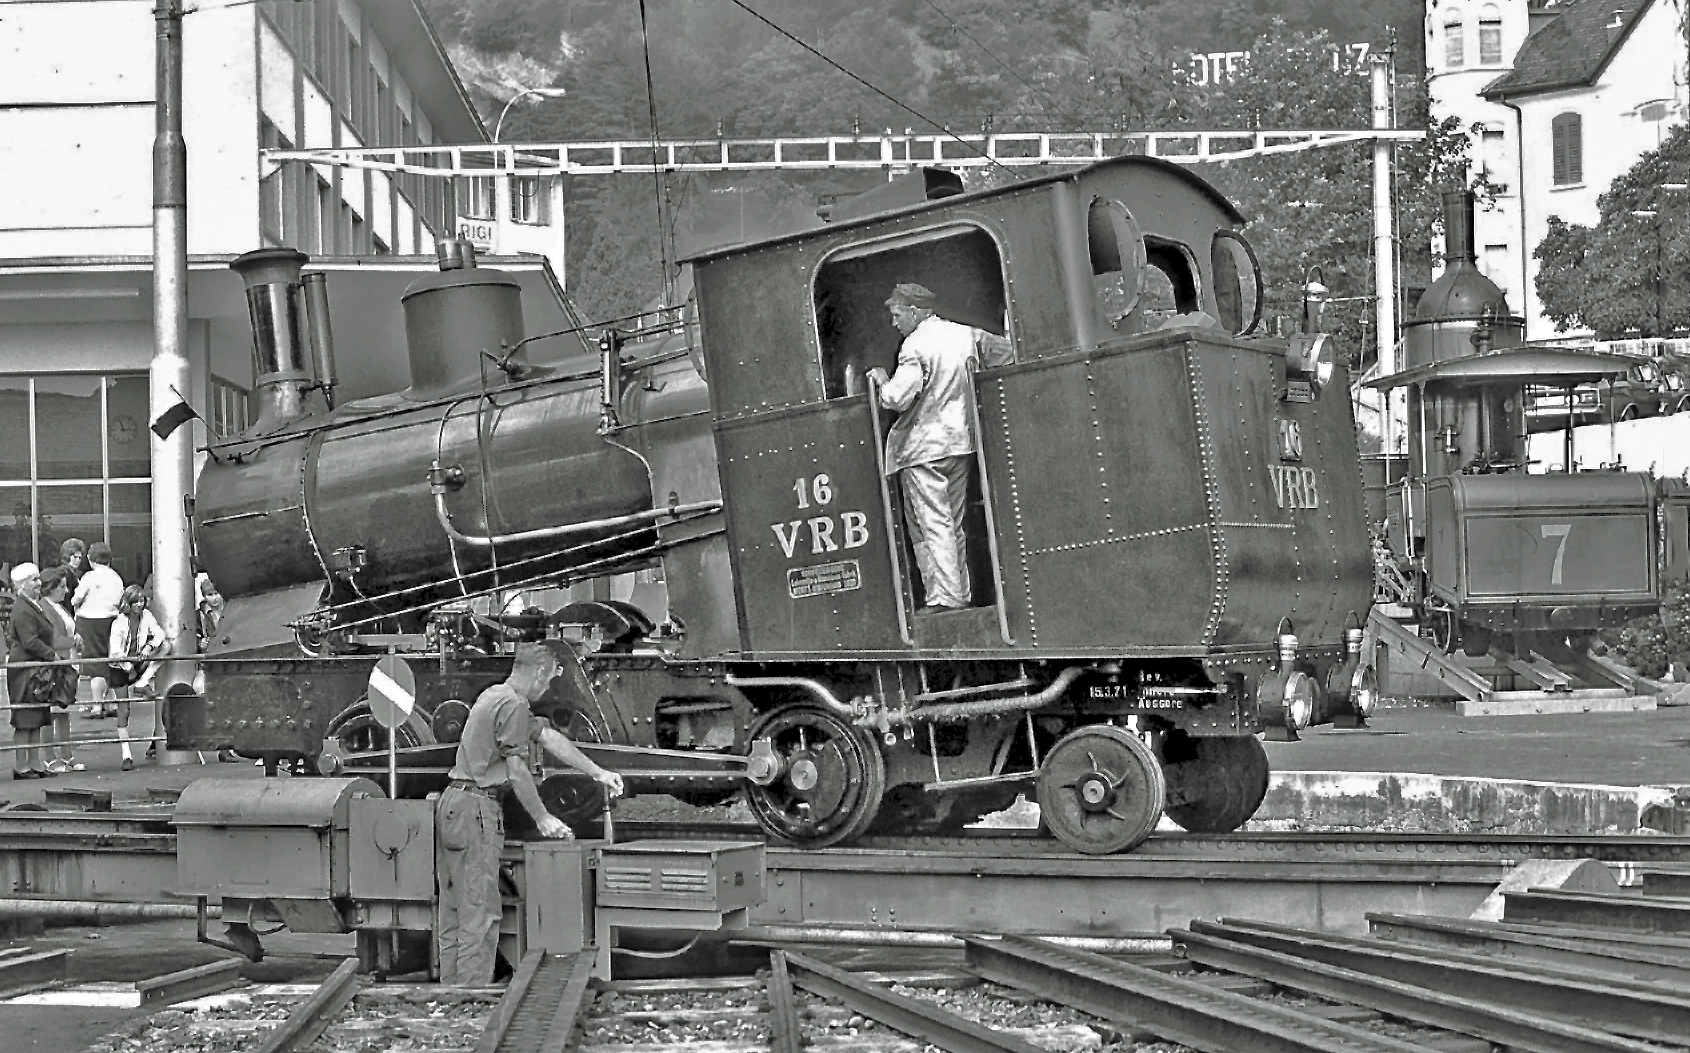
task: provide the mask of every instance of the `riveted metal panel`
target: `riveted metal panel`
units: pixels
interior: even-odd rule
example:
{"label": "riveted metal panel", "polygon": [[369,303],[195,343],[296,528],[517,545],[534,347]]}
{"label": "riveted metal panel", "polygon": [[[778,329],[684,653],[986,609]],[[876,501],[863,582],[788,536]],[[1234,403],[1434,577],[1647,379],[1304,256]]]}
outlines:
{"label": "riveted metal panel", "polygon": [[1653,592],[1649,519],[1646,512],[1612,514],[1473,516],[1464,522],[1468,568],[1464,600],[1520,596],[1553,598],[1558,600],[1633,597],[1645,599]]}
{"label": "riveted metal panel", "polygon": [[734,497],[729,509],[729,538],[735,570],[744,650],[760,652],[902,649],[868,397],[855,396],[820,405],[717,426],[724,487]]}
{"label": "riveted metal panel", "polygon": [[1213,644],[1268,643],[1281,618],[1289,618],[1300,641],[1339,644],[1348,613],[1363,617],[1370,604],[1372,572],[1346,376],[1339,370],[1321,392],[1300,384],[1287,385],[1283,356],[1274,343],[1214,340],[1194,342],[1188,352],[1194,383],[1201,387],[1212,454],[1207,471],[1211,478],[1221,560]]}
{"label": "riveted metal panel", "polygon": [[995,220],[1009,250],[1006,266],[1009,283],[1007,295],[1019,360],[1024,361],[1074,350],[1073,330],[1060,284],[1061,262],[1055,230],[1056,217],[1053,191],[1049,187],[993,201]]}
{"label": "riveted metal panel", "polygon": [[1648,481],[1632,473],[1591,473],[1587,475],[1535,475],[1455,476],[1432,480],[1428,488],[1432,522],[1428,545],[1433,584],[1447,600],[1460,604],[1502,600],[1543,603],[1598,602],[1614,604],[1651,602],[1656,589],[1655,524]]}
{"label": "riveted metal panel", "polygon": [[696,277],[699,297],[702,344],[707,361],[712,409],[720,419],[819,401],[823,396],[819,352],[816,344],[810,274],[817,252],[803,245],[785,245],[766,250],[753,250],[714,261],[699,268]]}
{"label": "riveted metal panel", "polygon": [[1209,609],[1208,570],[1210,551],[1196,421],[1185,373],[1183,339],[1161,333],[1093,353],[1052,358],[991,374],[982,381],[982,422],[998,500],[999,531],[1005,558],[1005,586],[1017,639],[1039,648],[1198,645]]}

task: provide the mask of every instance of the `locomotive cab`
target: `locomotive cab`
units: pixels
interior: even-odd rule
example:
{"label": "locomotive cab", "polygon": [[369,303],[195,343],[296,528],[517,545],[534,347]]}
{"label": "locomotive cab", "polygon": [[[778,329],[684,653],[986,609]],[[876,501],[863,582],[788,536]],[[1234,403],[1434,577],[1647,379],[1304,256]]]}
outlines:
{"label": "locomotive cab", "polygon": [[[1352,428],[1342,375],[1311,350],[1256,335],[1262,304],[1260,273],[1236,209],[1186,169],[1153,158],[1121,158],[1068,175],[857,216],[816,230],[693,257],[722,481],[742,660],[757,663],[760,683],[823,684],[849,704],[850,722],[879,731],[884,774],[847,765],[852,782],[885,783],[881,825],[956,826],[1053,772],[1063,788],[1038,791],[1057,836],[1086,851],[1107,851],[1142,840],[1166,806],[1192,829],[1231,829],[1250,816],[1266,788],[1266,763],[1252,732],[1364,714],[1372,698],[1355,659],[1369,576]],[[887,295],[907,281],[933,291],[938,315],[986,335],[968,405],[974,450],[965,527],[973,606],[926,613],[898,485],[883,457],[892,420],[865,379],[875,366],[893,373],[902,337],[887,315]],[[873,794],[822,824],[808,795],[778,782],[750,792],[761,820],[790,839],[833,844],[875,824]],[[825,714],[769,718],[755,728],[788,760],[849,736]],[[1074,797],[1075,759],[1096,755],[1113,778],[1139,781],[1135,806]]]}

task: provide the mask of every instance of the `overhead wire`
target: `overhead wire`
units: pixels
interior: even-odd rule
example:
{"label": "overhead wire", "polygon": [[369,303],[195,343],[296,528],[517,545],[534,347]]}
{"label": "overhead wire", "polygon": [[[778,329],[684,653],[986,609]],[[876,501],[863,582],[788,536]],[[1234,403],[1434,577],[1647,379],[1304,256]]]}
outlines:
{"label": "overhead wire", "polygon": [[1009,166],[1005,166],[981,147],[968,141],[933,119],[928,117],[889,93],[865,79],[757,11],[742,0],[728,0],[733,4],[774,31],[898,108],[934,128],[972,150],[995,166],[1010,172]]}
{"label": "overhead wire", "polygon": [[1024,86],[1038,96],[1048,115],[1071,120],[1075,119],[1073,115],[1066,114],[1056,108],[1056,103],[1048,94],[1028,80],[963,27],[931,0],[923,0],[927,5],[950,25],[952,29],[970,41],[984,53],[995,61],[1007,72]]}
{"label": "overhead wire", "polygon": [[663,278],[664,305],[668,307],[673,299],[673,277],[669,260],[669,239],[672,234],[664,219],[666,189],[658,156],[660,148],[660,137],[654,90],[654,80],[652,72],[647,0],[639,0],[645,78],[653,158],[653,172],[659,252]]}

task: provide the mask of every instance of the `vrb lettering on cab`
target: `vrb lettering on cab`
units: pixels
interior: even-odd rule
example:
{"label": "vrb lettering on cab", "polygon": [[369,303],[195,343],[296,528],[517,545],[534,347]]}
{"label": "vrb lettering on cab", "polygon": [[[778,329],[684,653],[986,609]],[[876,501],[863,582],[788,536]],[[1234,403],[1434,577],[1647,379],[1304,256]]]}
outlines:
{"label": "vrb lettering on cab", "polygon": [[[770,524],[786,558],[791,559],[799,550],[799,539],[807,535],[809,541],[809,554],[814,555],[863,547],[870,539],[867,514],[861,511],[843,511],[836,516],[822,515]],[[798,478],[792,487],[800,510],[810,510],[813,499],[815,505],[824,506],[832,502],[834,495],[829,476],[824,473],[810,479]]]}
{"label": "vrb lettering on cab", "polygon": [[1281,465],[1270,465],[1267,470],[1273,482],[1277,506],[1282,509],[1287,508],[1311,509],[1319,507],[1318,481],[1314,469]]}

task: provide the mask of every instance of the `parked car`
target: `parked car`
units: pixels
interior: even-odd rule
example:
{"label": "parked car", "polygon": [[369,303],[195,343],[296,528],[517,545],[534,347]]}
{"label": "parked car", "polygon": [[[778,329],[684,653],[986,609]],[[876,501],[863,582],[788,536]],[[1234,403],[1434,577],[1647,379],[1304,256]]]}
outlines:
{"label": "parked car", "polygon": [[1675,413],[1690,410],[1690,358],[1677,355],[1666,354],[1659,357],[1657,364],[1663,383],[1662,413]]}
{"label": "parked car", "polygon": [[[1568,389],[1533,385],[1525,390],[1525,409],[1528,432],[1561,430],[1566,427],[1568,408]],[[1602,404],[1595,384],[1580,384],[1572,391],[1572,409],[1575,426],[1598,423],[1602,418]]]}
{"label": "parked car", "polygon": [[1600,381],[1596,386],[1604,421],[1624,421],[1670,413],[1678,402],[1666,388],[1655,358],[1627,355],[1633,360],[1626,374]]}

